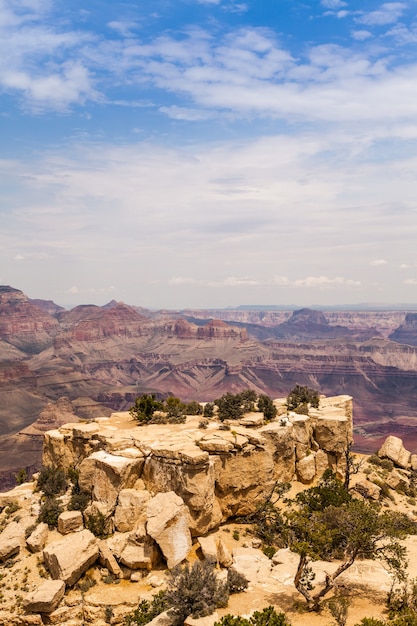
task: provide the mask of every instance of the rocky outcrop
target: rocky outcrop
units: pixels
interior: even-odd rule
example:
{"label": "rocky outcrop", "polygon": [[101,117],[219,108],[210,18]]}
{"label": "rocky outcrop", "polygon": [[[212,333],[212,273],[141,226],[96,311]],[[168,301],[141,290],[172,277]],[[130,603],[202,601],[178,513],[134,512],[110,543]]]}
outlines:
{"label": "rocky outcrop", "polygon": [[407,313],[405,317],[404,321],[389,337],[392,341],[413,346],[417,346],[417,313]]}
{"label": "rocky outcrop", "polygon": [[411,458],[411,453],[404,448],[403,442],[400,438],[393,436],[388,436],[381,448],[380,448],[378,452],[378,456],[382,458],[387,458],[391,460],[398,466],[404,468],[408,468],[410,464]]}
{"label": "rocky outcrop", "polygon": [[173,568],[184,560],[190,551],[192,544],[188,510],[182,499],[172,491],[165,493],[160,493],[150,500],[147,506],[147,532],[155,541],[159,546],[167,562],[168,568]]}
{"label": "rocky outcrop", "polygon": [[[200,417],[189,417],[185,424],[139,426],[128,413],[116,413],[110,419],[103,418],[89,424],[70,424],[45,434],[43,465],[59,465],[65,469],[76,467],[79,471],[79,483],[82,490],[89,492],[105,517],[111,516],[116,530],[126,533],[133,531],[138,523],[144,524],[148,516],[151,494],[175,494],[187,508],[188,526],[193,536],[202,536],[230,517],[251,514],[277,481],[289,481],[297,477],[307,485],[321,475],[327,467],[343,471],[344,452],[352,437],[352,399],[348,396],[338,396],[333,398],[322,398],[320,410],[311,410],[310,417],[291,413],[286,417],[259,427],[231,423],[227,431],[215,420],[209,421],[206,429],[199,428]],[[278,406],[285,402],[276,400]]]}

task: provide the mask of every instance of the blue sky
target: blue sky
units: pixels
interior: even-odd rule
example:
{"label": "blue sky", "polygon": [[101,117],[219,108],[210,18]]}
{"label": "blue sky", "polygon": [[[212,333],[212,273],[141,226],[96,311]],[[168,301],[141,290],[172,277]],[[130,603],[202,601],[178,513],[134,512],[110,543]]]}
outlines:
{"label": "blue sky", "polygon": [[247,0],[168,0],[138,1],[0,0],[0,283],[13,285],[33,297],[49,298],[66,305],[90,302],[101,304],[113,299],[152,308],[219,307],[243,304],[335,304],[364,302],[417,303],[417,1],[391,2],[340,0]]}

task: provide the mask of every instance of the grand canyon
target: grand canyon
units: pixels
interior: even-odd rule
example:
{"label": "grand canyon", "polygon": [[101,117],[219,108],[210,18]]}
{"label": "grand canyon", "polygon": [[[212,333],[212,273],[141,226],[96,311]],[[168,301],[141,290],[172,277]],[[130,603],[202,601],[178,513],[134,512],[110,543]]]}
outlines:
{"label": "grand canyon", "polygon": [[358,452],[374,452],[389,434],[399,435],[410,450],[417,449],[417,313],[403,310],[374,310],[352,311],[301,309],[292,311],[261,307],[213,310],[154,311],[113,301],[104,306],[83,305],[67,310],[51,301],[31,299],[14,287],[0,286],[0,489],[13,486],[16,471],[23,467],[30,473],[39,468],[43,433],[67,422],[89,419],[129,408],[140,393],[152,392],[164,397],[172,394],[186,401],[210,401],[228,391],[235,392],[250,388],[273,397],[285,397],[296,383],[310,386],[327,395],[349,394],[354,397],[354,446]]}

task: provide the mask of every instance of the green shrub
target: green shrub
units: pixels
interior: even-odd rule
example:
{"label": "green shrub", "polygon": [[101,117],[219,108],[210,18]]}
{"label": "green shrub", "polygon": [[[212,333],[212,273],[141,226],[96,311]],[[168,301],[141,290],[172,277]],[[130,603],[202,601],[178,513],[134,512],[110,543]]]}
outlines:
{"label": "green shrub", "polygon": [[238,616],[226,615],[220,621],[215,623],[214,626],[291,626],[290,622],[287,618],[284,613],[277,613],[273,606],[269,606],[260,611],[255,611],[249,619]]}
{"label": "green shrub", "polygon": [[61,503],[54,497],[50,497],[45,500],[42,505],[40,511],[38,518],[38,522],[43,522],[47,524],[51,528],[57,527],[58,522],[58,518],[60,514],[63,510]]}
{"label": "green shrub", "polygon": [[182,568],[178,567],[174,568],[171,573],[167,591],[167,601],[172,608],[175,624],[182,624],[188,615],[194,618],[204,617],[212,614],[217,607],[227,606],[229,592],[227,583],[220,583],[215,572],[213,562],[195,562],[191,567],[188,563]]}
{"label": "green shrub", "polygon": [[203,416],[207,418],[209,418],[213,417],[214,413],[214,403],[210,402],[207,402],[204,406],[203,412]]}
{"label": "green shrub", "polygon": [[83,491],[72,493],[70,500],[68,504],[68,510],[73,510],[84,511],[90,502],[91,498],[90,494]]}
{"label": "green shrub", "polygon": [[380,467],[385,470],[390,471],[394,468],[394,464],[393,461],[387,458],[381,458],[377,456],[379,455],[373,454],[368,459],[368,463]]}
{"label": "green shrub", "polygon": [[165,590],[160,592],[154,596],[151,602],[143,600],[139,603],[138,608],[126,616],[123,622],[124,626],[141,626],[150,622],[158,615],[169,608]]}
{"label": "green shrub", "polygon": [[89,515],[86,523],[86,528],[92,532],[96,537],[101,538],[106,537],[106,519],[104,515],[99,511],[97,513],[93,513]]}
{"label": "green shrub", "polygon": [[62,469],[50,466],[46,466],[41,468],[37,482],[38,487],[44,494],[48,498],[60,495],[66,492],[68,484],[67,478],[65,473]]}
{"label": "green shrub", "polygon": [[303,413],[308,414],[308,407],[318,408],[320,399],[319,392],[306,386],[297,384],[287,396],[287,404],[288,410],[295,411],[299,413]]}

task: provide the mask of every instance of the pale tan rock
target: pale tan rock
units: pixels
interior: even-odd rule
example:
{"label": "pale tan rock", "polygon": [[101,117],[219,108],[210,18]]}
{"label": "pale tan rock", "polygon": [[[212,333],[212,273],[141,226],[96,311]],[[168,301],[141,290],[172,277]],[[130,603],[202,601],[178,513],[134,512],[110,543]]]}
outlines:
{"label": "pale tan rock", "polygon": [[290,421],[293,427],[294,438],[297,443],[302,444],[309,447],[311,441],[312,433],[312,425],[311,420],[308,416],[300,415],[296,415],[292,414]]}
{"label": "pale tan rock", "polygon": [[365,479],[360,481],[357,481],[354,488],[359,493],[366,498],[368,498],[378,501],[381,492],[381,488],[377,485],[369,480]]}
{"label": "pale tan rock", "polygon": [[386,482],[389,487],[395,490],[403,490],[403,491],[408,489],[410,485],[410,481],[408,475],[404,471],[397,469],[393,469],[386,478]]}
{"label": "pale tan rock", "polygon": [[414,472],[415,471],[417,470],[417,454],[411,454],[410,462],[411,464],[411,468]]}
{"label": "pale tan rock", "polygon": [[149,571],[154,568],[158,561],[159,554],[154,543],[146,542],[143,545],[137,545],[127,544],[121,554],[120,559],[121,563],[131,569],[145,569]]}
{"label": "pale tan rock", "polygon": [[120,568],[112,552],[104,540],[98,540],[97,545],[98,543],[99,555],[99,560],[102,565],[107,568],[109,572],[118,578],[120,578],[122,573]]}
{"label": "pale tan rock", "polygon": [[328,417],[320,416],[312,420],[313,424],[313,436],[322,451],[335,453],[339,455],[343,454],[352,439],[350,428],[350,421],[343,415],[338,416],[331,414]]}
{"label": "pale tan rock", "polygon": [[273,463],[274,480],[288,481],[292,480],[295,474],[295,450],[296,444],[294,427],[290,422],[287,426],[282,426],[277,422],[273,422],[259,429],[267,442],[267,446],[269,454]]}
{"label": "pale tan rock", "polygon": [[142,469],[145,461],[143,457],[133,459],[114,455],[101,450],[94,453],[82,461],[79,467],[79,485],[82,490],[92,493],[93,499],[111,507],[115,506],[119,492],[124,489],[133,487],[136,481],[141,475]]}
{"label": "pale tan rock", "polygon": [[166,560],[169,569],[173,568],[184,560],[188,554],[192,545],[189,514],[188,510],[182,499],[173,492],[167,492],[158,494],[150,500],[147,506],[147,532],[155,541],[159,546]]}
{"label": "pale tan rock", "polygon": [[[17,616],[16,621],[16,626],[43,626],[44,622],[41,615],[37,614],[29,614],[22,616]],[[2,621],[0,616],[0,624],[7,623]]]}
{"label": "pale tan rock", "polygon": [[221,566],[227,568],[231,567],[233,563],[232,555],[223,540],[220,538],[217,543],[217,559],[220,565]]}
{"label": "pale tan rock", "polygon": [[42,522],[43,523],[38,524],[34,530],[26,540],[26,544],[29,550],[33,553],[41,551],[45,546],[47,539],[49,530],[47,524]]}
{"label": "pale tan rock", "polygon": [[199,537],[198,540],[202,552],[205,559],[217,564],[217,547],[215,539],[210,535],[206,537]]}
{"label": "pale tan rock", "polygon": [[36,590],[30,593],[24,598],[23,603],[25,610],[31,613],[50,613],[56,609],[65,593],[65,583],[61,580],[48,580],[48,581],[39,586]]}
{"label": "pale tan rock", "polygon": [[217,459],[215,466],[216,490],[216,495],[222,511],[223,519],[238,515],[246,515],[255,511],[260,503],[271,490],[276,479],[274,459],[270,450],[259,448],[251,445],[233,454],[223,455]]}
{"label": "pale tan rock", "polygon": [[43,557],[45,565],[53,578],[63,580],[69,587],[75,584],[85,571],[97,560],[99,552],[96,538],[90,531],[86,530],[66,536],[64,539],[50,544],[43,550]]}
{"label": "pale tan rock", "polygon": [[83,516],[81,511],[64,511],[59,515],[58,520],[58,531],[63,535],[67,534],[71,532],[75,532],[83,529],[84,526],[83,521]]}
{"label": "pale tan rock", "polygon": [[227,438],[220,436],[222,435],[212,433],[204,437],[199,441],[199,445],[201,449],[207,452],[212,453],[227,453],[233,450],[234,446],[233,442],[227,440]]}
{"label": "pale tan rock", "polygon": [[129,534],[125,533],[115,532],[112,536],[106,539],[105,542],[109,548],[112,553],[114,554],[117,559],[120,559],[120,556],[129,539]]}
{"label": "pale tan rock", "polygon": [[308,484],[312,482],[316,475],[316,470],[315,455],[314,453],[299,460],[296,464],[296,468],[297,476],[299,481],[304,484]]}
{"label": "pale tan rock", "polygon": [[381,458],[387,458],[391,459],[394,463],[400,467],[405,469],[409,467],[411,457],[411,453],[405,449],[402,440],[399,438],[391,435],[388,436],[378,452],[378,456]]}
{"label": "pale tan rock", "polygon": [[123,532],[131,531],[138,522],[144,522],[146,519],[146,506],[152,495],[147,490],[139,491],[135,489],[122,489],[119,494],[117,506],[114,515],[114,522],[116,530]]}
{"label": "pale tan rock", "polygon": [[170,626],[175,623],[173,622],[175,621],[174,617],[170,611],[164,611],[158,615],[150,622],[149,622],[147,626]]}
{"label": "pale tan rock", "polygon": [[0,535],[0,562],[5,561],[19,553],[21,546],[24,545],[24,530],[17,522],[10,522]]}
{"label": "pale tan rock", "polygon": [[173,491],[183,499],[190,512],[190,528],[193,535],[197,536],[206,533],[217,526],[222,520],[222,515],[215,491],[215,483],[216,475],[215,470],[217,458],[211,459],[207,456],[207,460],[200,465],[177,463],[165,458],[152,456],[146,459],[143,476],[147,489],[153,493]]}
{"label": "pale tan rock", "polygon": [[316,475],[319,479],[323,474],[329,467],[329,461],[328,454],[322,450],[318,449],[315,453]]}
{"label": "pale tan rock", "polygon": [[273,566],[271,572],[271,576],[280,583],[284,585],[293,585],[294,578],[295,576],[300,558],[298,554],[292,552],[287,548],[285,549],[281,549],[276,552],[272,558],[272,562]]}
{"label": "pale tan rock", "polygon": [[271,560],[261,552],[253,548],[245,548],[235,548],[233,551],[233,568],[244,576],[248,582],[248,583],[252,585],[270,576],[272,565]]}
{"label": "pale tan rock", "polygon": [[61,606],[49,614],[44,616],[44,624],[55,624],[59,626],[81,626],[81,624],[84,624],[83,617],[83,613],[82,602],[77,606]]}
{"label": "pale tan rock", "polygon": [[247,427],[258,427],[263,425],[264,423],[264,418],[263,413],[257,412],[255,413],[250,413],[245,415],[244,417],[239,420],[239,424],[242,426]]}
{"label": "pale tan rock", "polygon": [[211,615],[199,618],[193,618],[189,615],[184,621],[184,626],[213,626],[213,624],[219,621],[219,615],[215,610]]}

